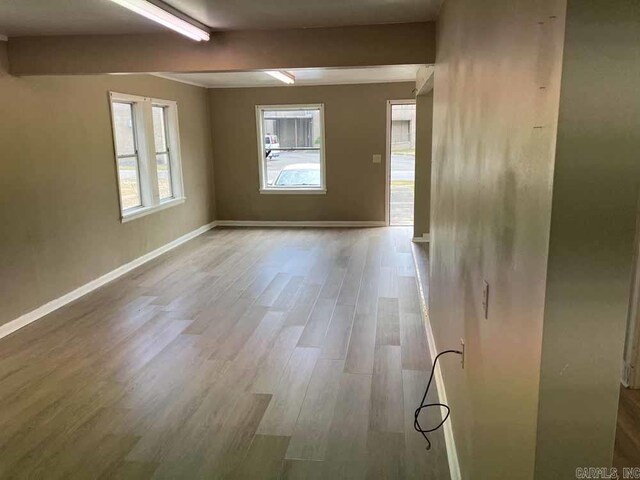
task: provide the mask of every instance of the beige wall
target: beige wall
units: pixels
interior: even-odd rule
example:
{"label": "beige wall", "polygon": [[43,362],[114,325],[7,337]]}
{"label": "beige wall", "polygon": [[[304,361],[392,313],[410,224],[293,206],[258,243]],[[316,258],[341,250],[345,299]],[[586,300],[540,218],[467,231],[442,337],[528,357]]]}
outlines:
{"label": "beige wall", "polygon": [[629,298],[636,216],[640,181],[640,93],[638,89],[640,74],[640,9],[637,0],[569,0],[568,7],[556,159],[553,183],[553,202],[545,314],[536,463],[536,478],[573,478],[577,466],[610,466],[613,451],[626,316]]}
{"label": "beige wall", "polygon": [[[446,0],[438,26],[434,97],[431,233],[430,316],[438,350],[459,347],[461,336],[466,342],[466,365],[463,371],[457,358],[443,359],[442,366],[463,478],[484,479],[532,479],[535,459],[539,380],[556,127],[557,122],[565,7],[563,1],[493,0]],[[489,315],[486,320],[482,311],[483,280],[490,283]]]}
{"label": "beige wall", "polygon": [[17,75],[121,73],[144,72],[174,72],[229,71],[263,69],[283,69],[313,67],[344,67],[433,63],[435,50],[435,24],[431,22],[356,26],[346,27],[215,32],[210,42],[195,42],[178,34],[108,35],[12,37],[8,43],[12,72]]}
{"label": "beige wall", "polygon": [[[219,220],[385,221],[385,164],[372,164],[372,154],[385,154],[386,144],[386,100],[412,98],[413,83],[350,85],[311,87],[288,87],[221,89],[210,90],[215,176],[218,220]],[[325,122],[327,195],[261,195],[258,190],[259,182],[255,106],[262,104],[325,103]]]}
{"label": "beige wall", "polygon": [[[0,272],[0,325],[5,323],[213,220],[210,119],[208,95],[205,89],[148,76],[0,77]],[[186,203],[124,224],[120,222],[112,136],[107,95],[108,90],[174,100],[178,102]]]}
{"label": "beige wall", "polygon": [[430,229],[430,213],[432,142],[433,114],[433,91],[416,97],[416,146],[415,169],[415,183],[414,224],[414,237],[420,237],[424,234],[428,234]]}

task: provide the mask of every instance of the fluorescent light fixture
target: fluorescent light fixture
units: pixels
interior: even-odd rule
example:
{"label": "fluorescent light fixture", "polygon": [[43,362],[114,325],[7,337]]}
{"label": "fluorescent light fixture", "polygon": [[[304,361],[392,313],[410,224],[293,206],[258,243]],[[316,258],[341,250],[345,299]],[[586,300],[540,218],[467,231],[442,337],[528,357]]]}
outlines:
{"label": "fluorescent light fixture", "polygon": [[267,74],[285,83],[286,84],[290,85],[295,83],[295,79],[294,75],[284,71],[270,70],[264,72],[267,73]]}
{"label": "fluorescent light fixture", "polygon": [[209,41],[210,37],[209,33],[202,29],[178,17],[154,4],[144,0],[110,0],[130,10],[173,30],[196,41]]}

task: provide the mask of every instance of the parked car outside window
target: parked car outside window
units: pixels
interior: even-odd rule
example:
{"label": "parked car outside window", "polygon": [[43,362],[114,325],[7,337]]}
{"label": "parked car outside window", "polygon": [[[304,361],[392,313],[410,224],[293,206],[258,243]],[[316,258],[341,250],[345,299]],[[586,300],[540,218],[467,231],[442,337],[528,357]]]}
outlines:
{"label": "parked car outside window", "polygon": [[304,163],[285,166],[281,171],[273,184],[277,187],[292,187],[315,186],[320,184],[320,164]]}
{"label": "parked car outside window", "polygon": [[272,150],[281,148],[280,147],[278,136],[269,134],[265,136],[265,154],[268,159],[274,158],[279,156],[279,152],[275,152]]}

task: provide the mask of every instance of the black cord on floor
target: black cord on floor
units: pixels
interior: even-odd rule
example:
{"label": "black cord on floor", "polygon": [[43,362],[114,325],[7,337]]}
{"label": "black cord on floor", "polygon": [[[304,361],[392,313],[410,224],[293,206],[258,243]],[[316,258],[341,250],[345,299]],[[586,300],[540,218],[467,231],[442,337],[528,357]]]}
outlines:
{"label": "black cord on floor", "polygon": [[[428,392],[432,382],[437,361],[443,355],[449,353],[454,353],[463,355],[463,352],[458,350],[446,350],[439,353],[434,359],[429,380],[420,405],[415,411],[414,416],[414,429],[418,432],[420,432],[427,442],[427,450],[431,450],[431,443],[426,434],[434,431],[440,428],[448,418],[450,414],[450,409],[448,405],[440,403],[425,403],[427,398]],[[446,414],[438,425],[433,428],[427,429],[422,428],[419,422],[419,416],[422,410],[431,407],[441,407],[446,409]]]}

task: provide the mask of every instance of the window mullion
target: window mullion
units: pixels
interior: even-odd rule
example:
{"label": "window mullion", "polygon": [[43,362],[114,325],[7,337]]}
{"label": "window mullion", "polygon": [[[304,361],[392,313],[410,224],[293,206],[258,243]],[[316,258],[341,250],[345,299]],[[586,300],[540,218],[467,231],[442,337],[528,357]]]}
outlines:
{"label": "window mullion", "polygon": [[159,192],[157,178],[157,168],[155,156],[155,149],[152,110],[152,103],[150,99],[146,99],[139,103],[140,121],[138,122],[139,128],[139,156],[141,180],[144,206],[153,206],[159,204]]}

